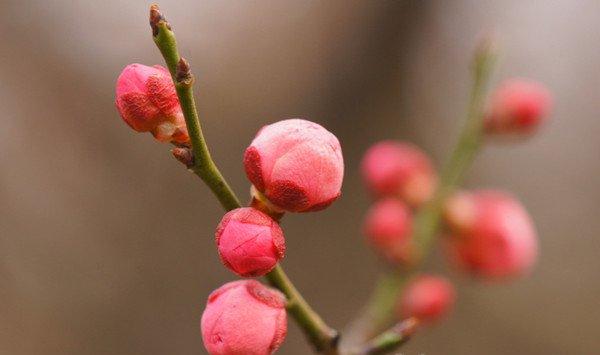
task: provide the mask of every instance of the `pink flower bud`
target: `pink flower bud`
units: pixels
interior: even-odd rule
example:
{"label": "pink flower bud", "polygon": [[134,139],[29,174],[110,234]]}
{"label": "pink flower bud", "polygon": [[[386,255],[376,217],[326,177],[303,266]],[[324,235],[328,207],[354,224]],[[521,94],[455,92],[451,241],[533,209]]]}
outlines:
{"label": "pink flower bud", "polygon": [[264,127],[259,131],[249,147],[245,151],[244,162],[246,174],[256,189],[274,205],[282,210],[297,212],[317,211],[325,208],[339,197],[343,178],[344,166],[341,148],[337,139],[334,135],[318,124],[301,119],[287,119]]}
{"label": "pink flower bud", "polygon": [[216,231],[216,239],[219,255],[224,265],[242,277],[253,277],[265,275],[285,256],[285,240],[279,224],[266,214],[254,208],[247,207],[233,210],[224,215]]}
{"label": "pink flower bud", "polygon": [[456,298],[454,286],[446,278],[430,275],[421,275],[413,279],[406,285],[398,306],[398,310],[400,318],[415,317],[420,321],[429,322],[436,321],[447,315],[453,307]]}
{"label": "pink flower bud", "polygon": [[545,120],[551,109],[552,101],[549,91],[542,85],[536,82],[526,79],[515,78],[505,81],[496,91],[492,96],[491,101],[490,110],[485,121],[485,129],[487,133],[494,134],[529,134],[534,132]]}
{"label": "pink flower bud", "polygon": [[116,106],[122,118],[130,127],[139,132],[151,132],[158,141],[165,142],[185,143],[189,141],[186,125],[176,92],[169,72],[163,67],[158,65],[151,67],[140,64],[129,64],[121,73],[117,80],[116,91]]}
{"label": "pink flower bud", "polygon": [[287,319],[285,307],[285,298],[280,292],[266,287],[257,281],[253,280],[241,280],[227,283],[211,293],[201,320],[201,329],[204,345],[210,355],[269,355],[276,351],[284,340],[287,332]]}
{"label": "pink flower bud", "polygon": [[451,230],[451,237],[446,244],[450,259],[460,267],[477,276],[492,278],[499,278],[519,275],[529,270],[535,262],[537,255],[537,241],[535,229],[529,215],[520,203],[508,194],[497,191],[483,190],[469,193],[465,192],[457,194],[448,201],[444,217]]}
{"label": "pink flower bud", "polygon": [[413,206],[417,206],[430,199],[434,191],[436,183],[436,177],[429,159],[421,150],[411,144],[392,141],[382,141],[369,148],[362,161],[362,175],[369,189],[377,196],[397,196]]}
{"label": "pink flower bud", "polygon": [[363,226],[363,232],[372,246],[382,255],[391,262],[400,263],[405,263],[410,262],[411,256],[409,243],[412,230],[412,213],[406,204],[399,200],[392,198],[386,198],[375,203],[369,210],[366,216]]}

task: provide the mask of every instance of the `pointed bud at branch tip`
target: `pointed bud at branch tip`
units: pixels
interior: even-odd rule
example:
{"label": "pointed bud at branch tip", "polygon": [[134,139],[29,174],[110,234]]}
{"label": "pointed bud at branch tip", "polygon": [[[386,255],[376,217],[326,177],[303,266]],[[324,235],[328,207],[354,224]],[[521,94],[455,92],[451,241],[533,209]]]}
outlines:
{"label": "pointed bud at branch tip", "polygon": [[150,11],[149,22],[152,29],[153,35],[155,37],[158,35],[159,31],[159,26],[160,22],[164,22],[167,28],[171,29],[170,25],[166,20],[160,11],[158,5],[154,4],[150,6]]}
{"label": "pointed bud at branch tip", "polygon": [[190,66],[188,62],[185,58],[180,58],[180,59],[177,65],[176,72],[176,81],[179,83],[191,84],[191,82],[193,79]]}
{"label": "pointed bud at branch tip", "polygon": [[171,150],[172,155],[180,162],[186,166],[187,168],[191,168],[194,164],[194,157],[192,152],[191,149],[182,147],[176,147]]}
{"label": "pointed bud at branch tip", "polygon": [[479,56],[497,52],[497,45],[494,34],[489,33],[483,36],[482,36],[477,45],[476,51],[476,55],[478,55]]}

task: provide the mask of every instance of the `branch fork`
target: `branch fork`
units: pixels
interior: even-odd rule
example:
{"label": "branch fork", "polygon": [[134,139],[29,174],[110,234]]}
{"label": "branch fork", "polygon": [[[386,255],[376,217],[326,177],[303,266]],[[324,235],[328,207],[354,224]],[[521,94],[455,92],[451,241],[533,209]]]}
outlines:
{"label": "branch fork", "polygon": [[[154,40],[165,61],[173,80],[186,123],[191,142],[191,147],[179,146],[172,149],[173,156],[203,180],[227,211],[241,207],[239,200],[218,169],[212,158],[203,134],[193,94],[194,79],[189,62],[180,57],[172,28],[156,5],[150,7],[150,24]],[[432,200],[416,215],[414,236],[415,246],[420,261],[427,255],[439,226],[439,222],[443,203],[459,182],[479,149],[481,141],[483,112],[483,103],[486,88],[494,57],[490,44],[485,44],[478,49],[475,56],[471,97],[467,118],[463,131],[446,167],[443,172],[440,184]],[[394,350],[406,342],[418,328],[419,320],[412,318],[402,321],[373,338],[357,350],[341,351],[338,346],[340,337],[338,332],[326,324],[319,314],[313,310],[288,277],[281,266],[277,265],[272,271],[265,276],[270,284],[284,293],[288,300],[287,311],[295,319],[317,351],[329,355],[360,355],[383,354]],[[377,330],[384,329],[389,323],[393,305],[390,300],[398,294],[404,282],[394,274],[379,287],[379,296],[373,298],[368,310]],[[265,202],[255,196],[255,203]]]}

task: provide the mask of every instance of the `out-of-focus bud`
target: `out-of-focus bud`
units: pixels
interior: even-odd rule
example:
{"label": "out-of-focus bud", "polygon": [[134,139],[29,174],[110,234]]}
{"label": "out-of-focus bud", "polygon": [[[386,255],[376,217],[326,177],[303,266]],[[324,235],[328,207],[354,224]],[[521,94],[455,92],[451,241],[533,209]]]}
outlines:
{"label": "out-of-focus bud", "polygon": [[369,148],[362,161],[362,174],[368,188],[377,196],[398,196],[413,206],[417,206],[430,199],[436,186],[436,175],[429,159],[423,152],[412,144],[392,141],[382,141]]}
{"label": "out-of-focus bud", "polygon": [[443,220],[454,234],[465,234],[470,232],[476,221],[477,213],[475,202],[472,193],[464,191],[460,191],[455,193],[449,198],[445,202],[443,213]]}
{"label": "out-of-focus bud", "polygon": [[489,111],[485,120],[484,125],[486,133],[491,134],[505,134],[526,135],[535,132],[540,125],[545,121],[551,109],[552,101],[550,93],[542,84],[527,79],[517,78],[507,80],[501,84],[492,96]]}
{"label": "out-of-focus bud", "polygon": [[344,166],[341,147],[338,140],[334,135],[318,124],[301,119],[287,119],[264,127],[259,131],[249,147],[245,150],[244,163],[246,174],[256,189],[261,194],[279,209],[292,212],[304,212],[324,209],[339,197],[343,178]]}
{"label": "out-of-focus bud", "polygon": [[445,244],[451,261],[475,276],[495,279],[521,275],[529,270],[533,265],[537,256],[537,239],[535,229],[529,215],[520,203],[510,195],[499,191],[483,190],[472,192],[462,192],[449,199],[445,208],[444,217],[449,227],[451,235],[449,239]]}
{"label": "out-of-focus bud", "polygon": [[412,230],[412,213],[406,204],[399,200],[392,198],[386,198],[375,203],[368,211],[363,226],[363,232],[367,238],[368,242],[373,246],[376,251],[382,255],[389,261],[395,263],[410,263],[411,259],[410,246],[410,237]]}
{"label": "out-of-focus bud", "polygon": [[447,315],[451,310],[454,304],[456,296],[454,286],[445,278],[439,276],[427,275],[422,275],[416,277],[407,284],[398,305],[398,313],[401,318],[414,317],[423,322],[433,322],[438,320]]}
{"label": "out-of-focus bud", "polygon": [[188,143],[189,139],[184,118],[170,73],[163,67],[158,65],[151,67],[140,64],[130,64],[121,72],[116,85],[116,106],[122,118],[130,127],[139,132],[151,132],[156,139],[163,142]]}
{"label": "out-of-focus bud", "polygon": [[271,271],[278,261],[284,257],[285,251],[285,242],[283,233],[278,223],[264,213],[254,208],[248,207],[233,210],[225,214],[218,226],[215,234],[219,255],[224,265],[242,277],[252,277],[261,276]]}
{"label": "out-of-focus bud", "polygon": [[227,283],[211,293],[201,320],[201,329],[204,345],[210,355],[268,355],[274,353],[284,340],[287,332],[287,319],[285,307],[285,298],[280,292],[266,287],[257,281],[253,280],[244,280]]}

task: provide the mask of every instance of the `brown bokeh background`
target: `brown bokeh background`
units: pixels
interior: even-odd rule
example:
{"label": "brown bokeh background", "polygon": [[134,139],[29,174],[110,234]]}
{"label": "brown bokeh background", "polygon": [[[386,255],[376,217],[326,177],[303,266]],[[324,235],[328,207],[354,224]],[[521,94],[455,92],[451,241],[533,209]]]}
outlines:
{"label": "brown bokeh background", "polygon": [[[542,255],[532,276],[504,285],[481,285],[447,269],[437,258],[426,267],[449,274],[459,284],[459,302],[450,320],[420,334],[402,352],[406,354],[594,354],[600,352],[598,331],[600,284],[600,217],[599,155],[600,49],[600,4],[596,1],[276,1],[162,1],[161,5],[178,36],[183,55],[189,59],[198,78],[196,94],[205,131],[216,161],[239,195],[247,196],[248,184],[242,171],[241,154],[259,127],[284,117],[307,117],[326,126],[341,139],[347,168],[342,198],[325,212],[287,216],[284,221],[289,251],[283,265],[311,303],[337,328],[352,318],[366,298],[382,265],[362,243],[360,220],[369,203],[357,170],[362,152],[375,141],[386,138],[408,139],[424,147],[439,163],[448,155],[467,101],[469,57],[480,34],[494,31],[504,51],[494,81],[517,75],[535,78],[547,84],[555,94],[555,110],[550,125],[538,136],[522,144],[491,144],[478,158],[468,178],[467,185],[510,189],[521,198],[537,222]],[[154,64],[162,61],[152,42],[147,24],[148,1],[29,1],[3,0],[0,5],[0,346],[1,355],[204,354],[198,323],[208,292],[234,277],[217,261],[212,232],[223,212],[208,190],[169,155],[169,147],[128,129],[114,109],[114,82],[121,69],[130,62]],[[311,353],[298,329],[290,320],[290,332],[280,354]]]}

